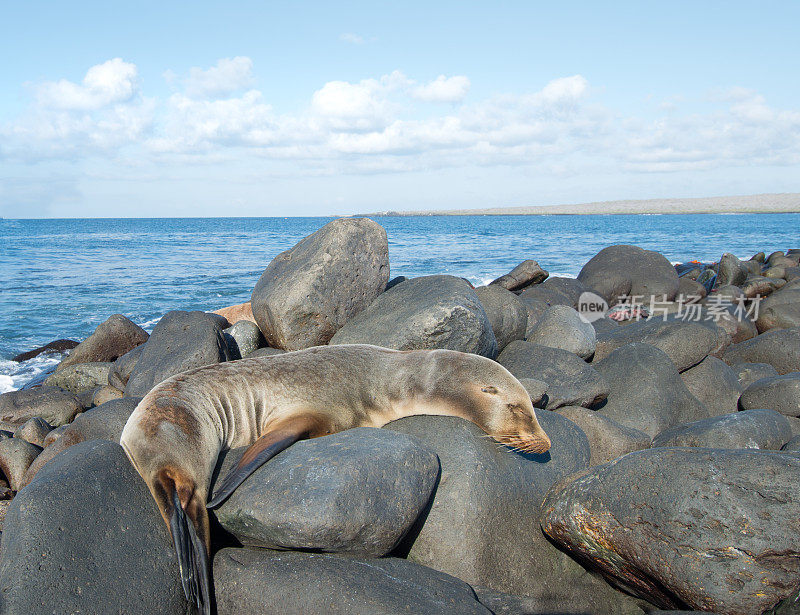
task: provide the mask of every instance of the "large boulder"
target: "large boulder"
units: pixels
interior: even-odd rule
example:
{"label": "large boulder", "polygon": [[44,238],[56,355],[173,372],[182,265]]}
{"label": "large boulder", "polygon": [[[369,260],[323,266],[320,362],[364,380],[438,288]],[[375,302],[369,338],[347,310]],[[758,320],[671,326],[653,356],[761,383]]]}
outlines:
{"label": "large boulder", "polygon": [[332,337],[330,344],[371,344],[399,350],[428,349],[442,348],[471,353],[494,358],[497,353],[497,343],[489,320],[474,289],[465,279],[444,275],[432,275],[410,279],[381,294],[370,306],[351,320]]}
{"label": "large boulder", "polygon": [[740,390],[743,391],[752,383],[760,379],[778,375],[777,370],[769,364],[763,363],[737,363],[732,366],[732,369],[736,375],[738,380]]}
{"label": "large boulder", "polygon": [[225,318],[229,325],[234,325],[243,320],[251,322],[255,324],[256,322],[253,315],[251,303],[249,301],[244,303],[225,307],[212,312]]}
{"label": "large boulder", "polygon": [[710,356],[695,366],[685,371],[681,375],[682,380],[691,394],[705,405],[712,415],[721,415],[737,411],[739,397],[742,391],[736,374],[731,367],[721,360]]}
{"label": "large boulder", "polygon": [[674,364],[664,352],[648,344],[634,343],[616,349],[607,357],[595,365],[597,372],[602,375],[609,387],[608,399],[597,411],[621,424],[644,432],[653,437],[662,431],[678,424],[706,418],[710,415],[708,409],[688,392]]}
{"label": "large boulder", "polygon": [[262,274],[253,291],[251,299],[252,312],[258,325],[270,346],[288,350],[295,350],[326,344],[345,323],[368,306],[385,288],[389,278],[388,244],[385,230],[375,222],[366,218],[341,218],[331,222],[273,259]]}
{"label": "large boulder", "polygon": [[5,520],[0,557],[0,611],[5,615],[28,615],[32,613],[186,614],[187,607],[180,581],[177,559],[168,530],[146,485],[133,468],[119,444],[102,441],[93,441],[77,445],[50,464],[13,501]]}
{"label": "large boulder", "polygon": [[724,253],[717,267],[717,286],[729,285],[740,286],[746,279],[749,272],[742,262],[734,255],[729,253]]}
{"label": "large boulder", "polygon": [[742,409],[767,408],[777,411],[788,417],[800,417],[800,371],[779,376],[763,378],[749,385],[742,394],[739,402]]}
{"label": "large boulder", "polygon": [[171,376],[193,368],[226,361],[230,359],[229,350],[223,334],[220,322],[214,316],[198,311],[171,311],[162,317],[156,325],[150,337],[142,349],[125,387],[125,396],[142,397],[157,384]]}
{"label": "large boulder", "polygon": [[[258,469],[215,511],[219,523],[243,544],[271,548],[350,553],[355,555],[384,556],[394,548],[408,531],[428,504],[439,476],[439,463],[435,454],[421,446],[410,436],[378,429],[364,427],[297,443]],[[227,456],[219,475],[223,476],[245,449],[240,449]]]}
{"label": "large boulder", "polygon": [[17,362],[21,362],[29,360],[43,354],[59,354],[64,353],[78,346],[79,342],[68,339],[59,339],[47,343],[43,346],[16,355],[10,360]]}
{"label": "large boulder", "polygon": [[113,364],[109,372],[108,379],[108,384],[119,390],[124,391],[126,385],[137,364],[142,351],[145,345],[140,345],[117,359]]}
{"label": "large boulder", "polygon": [[599,373],[591,366],[574,354],[568,351],[523,341],[515,341],[508,345],[504,351],[498,356],[497,361],[519,379],[527,378],[542,381],[547,384],[547,401],[545,407],[551,409],[569,405],[592,407],[605,399],[608,393],[608,385]]}
{"label": "large boulder", "polygon": [[12,491],[17,491],[23,486],[23,478],[27,469],[38,455],[42,452],[42,448],[19,438],[13,437],[0,440],[0,469]]}
{"label": "large boulder", "polygon": [[13,391],[0,395],[0,421],[20,425],[35,417],[39,417],[47,421],[50,425],[57,426],[71,422],[77,413],[83,410],[83,406],[74,394],[55,387],[43,387]]}
{"label": "large boulder", "polygon": [[757,328],[760,333],[775,329],[787,329],[800,327],[800,303],[794,303],[792,304],[783,304],[768,306],[760,311],[756,324]]}
{"label": "large boulder", "polygon": [[273,551],[262,549],[224,548],[215,555],[213,565],[217,615],[258,615],[266,613],[280,613],[284,615],[397,615],[414,613],[436,615],[455,613],[467,615],[491,615],[491,611],[480,603],[471,587],[461,580],[402,559],[392,558],[362,560],[327,554]]}
{"label": "large boulder", "polygon": [[248,320],[241,320],[230,327],[224,330],[225,338],[228,343],[231,356],[246,357],[259,348],[266,345],[263,335],[258,327],[255,323]]}
{"label": "large boulder", "polygon": [[508,343],[525,338],[528,316],[527,308],[515,294],[498,285],[490,285],[476,288],[475,291],[485,311],[498,344],[498,351],[502,351]]}
{"label": "large boulder", "polygon": [[73,364],[53,373],[45,379],[44,385],[61,388],[77,395],[107,384],[113,364],[109,362],[94,362]]}
{"label": "large boulder", "polygon": [[561,305],[553,305],[547,309],[531,331],[526,337],[526,341],[554,348],[559,348],[571,352],[584,359],[592,356],[595,352],[596,334],[592,325],[581,318],[578,312],[569,306]]}
{"label": "large boulder", "polygon": [[536,261],[528,259],[519,264],[510,272],[491,282],[490,285],[496,285],[511,291],[518,291],[531,285],[540,283],[547,278],[548,272],[542,269]]}
{"label": "large boulder", "polygon": [[766,363],[773,366],[781,375],[800,370],[800,328],[780,329],[772,330],[742,342],[730,346],[721,357],[729,365],[746,362],[755,363]]}
{"label": "large boulder", "polygon": [[773,410],[755,409],[739,412],[734,412],[676,426],[662,432],[653,439],[652,447],[683,447],[732,449],[741,448],[780,450],[792,437],[791,427],[786,417]]}
{"label": "large boulder", "polygon": [[651,447],[651,437],[642,431],[625,426],[596,411],[577,406],[565,406],[555,411],[579,426],[586,435],[589,441],[591,453],[590,466],[600,465],[606,463],[631,452]]}
{"label": "large boulder", "polygon": [[112,362],[136,347],[146,342],[149,336],[143,329],[121,314],[114,314],[98,326],[92,334],[71,351],[65,359],[56,368],[57,372],[69,366],[84,363]]}
{"label": "large boulder", "polygon": [[677,272],[668,260],[659,253],[628,245],[613,245],[605,248],[586,263],[577,277],[579,281],[602,296],[612,305],[618,302],[621,297],[646,297],[648,302],[651,295],[670,301],[676,296],[679,284]]}
{"label": "large boulder", "polygon": [[800,502],[795,493],[800,477],[800,459],[796,455],[761,451],[671,448],[658,448],[632,453],[613,462],[594,468],[571,482],[566,481],[551,490],[543,506],[542,527],[550,538],[576,557],[600,570],[619,586],[665,609],[691,608],[731,615],[761,614],[796,590],[800,573]]}
{"label": "large boulder", "polygon": [[573,308],[577,306],[581,295],[588,290],[581,281],[575,278],[571,278],[554,276],[549,278],[542,283],[541,287],[547,289],[554,289],[565,295],[571,299]]}

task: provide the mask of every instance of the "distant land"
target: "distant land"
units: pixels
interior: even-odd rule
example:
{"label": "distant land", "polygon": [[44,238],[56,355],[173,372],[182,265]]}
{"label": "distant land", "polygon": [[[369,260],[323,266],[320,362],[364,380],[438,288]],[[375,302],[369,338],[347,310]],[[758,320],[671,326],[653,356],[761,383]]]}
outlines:
{"label": "distant land", "polygon": [[608,201],[566,205],[510,207],[502,207],[474,209],[400,211],[391,211],[377,212],[360,215],[373,216],[468,215],[569,215],[614,214],[681,214],[764,213],[793,213],[800,212],[800,193],[782,193],[741,196]]}

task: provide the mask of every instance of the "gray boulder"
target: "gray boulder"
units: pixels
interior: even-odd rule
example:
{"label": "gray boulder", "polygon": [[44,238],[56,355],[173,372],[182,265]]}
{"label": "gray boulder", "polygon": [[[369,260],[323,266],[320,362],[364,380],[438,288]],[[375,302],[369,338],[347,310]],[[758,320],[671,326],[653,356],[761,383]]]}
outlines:
{"label": "gray boulder", "polygon": [[622,425],[598,412],[577,406],[566,406],[555,411],[578,425],[588,438],[591,452],[590,465],[594,466],[609,462],[631,452],[651,447],[651,437],[642,431]]}
{"label": "gray boulder", "polygon": [[763,363],[737,363],[732,366],[732,369],[736,375],[739,383],[740,390],[743,391],[752,383],[760,379],[778,375],[777,370],[769,364]]}
{"label": "gray boulder", "polygon": [[550,306],[547,302],[533,297],[520,295],[519,298],[521,302],[525,305],[527,312],[527,323],[525,337],[526,339],[532,332],[544,313]]}
{"label": "gray boulder", "polygon": [[39,417],[34,417],[23,424],[14,432],[13,437],[24,440],[39,447],[44,447],[44,442],[47,436],[53,427],[43,419]]}
{"label": "gray boulder", "polygon": [[330,344],[371,344],[399,350],[428,349],[441,348],[461,351],[494,358],[497,353],[497,342],[490,323],[478,297],[469,283],[461,278],[443,275],[433,275],[410,279],[382,294],[366,309],[348,322],[331,339]]}
{"label": "gray boulder", "polygon": [[114,361],[113,365],[109,373],[108,384],[119,390],[124,391],[128,381],[136,366],[144,346],[140,345]]}
{"label": "gray boulder", "polygon": [[11,423],[18,426],[35,417],[39,417],[47,421],[50,425],[57,426],[71,422],[77,413],[83,410],[83,406],[74,394],[55,387],[43,387],[24,389],[10,392],[0,395],[0,421]]}
{"label": "gray boulder", "polygon": [[98,326],[92,334],[70,352],[68,356],[56,367],[57,372],[69,366],[84,363],[112,362],[136,347],[146,342],[149,336],[143,329],[121,314],[114,314]]}
{"label": "gray boulder", "polygon": [[385,288],[389,278],[388,244],[385,230],[375,222],[366,218],[340,218],[329,223],[288,250],[275,257],[266,268],[253,290],[251,304],[254,317],[270,346],[288,350],[295,350],[326,344],[345,323],[367,307]]}
{"label": "gray boulder", "polygon": [[[408,531],[428,504],[439,476],[439,463],[435,454],[421,446],[411,437],[383,430],[363,427],[297,443],[257,470],[216,511],[218,522],[244,545],[272,548],[337,552],[371,556],[384,556],[394,548]],[[227,456],[219,474],[224,477],[245,449],[240,449]]]}
{"label": "gray boulder", "polygon": [[547,535],[568,552],[600,570],[618,586],[664,609],[690,608],[729,614],[763,613],[796,590],[800,571],[800,546],[797,541],[800,515],[800,503],[795,494],[800,476],[800,458],[790,454],[760,451],[671,448],[657,448],[632,453],[610,463],[592,469],[572,482],[563,482],[549,492],[543,508],[542,526]]}
{"label": "gray boulder", "polygon": [[695,366],[685,371],[681,375],[682,380],[691,394],[706,406],[711,415],[721,415],[738,411],[738,400],[742,390],[737,375],[730,366],[715,357],[709,356]]}
{"label": "gray boulder", "polygon": [[562,305],[553,305],[546,310],[526,339],[528,342],[565,350],[585,359],[593,355],[595,351],[596,335],[593,325],[581,319],[577,311],[570,307]]}
{"label": "gray boulder", "polygon": [[213,564],[217,611],[218,615],[257,615],[265,613],[281,613],[285,615],[397,615],[414,613],[447,615],[454,613],[469,615],[491,615],[491,611],[482,605],[469,585],[456,578],[402,559],[392,558],[362,560],[327,554],[273,551],[261,549],[224,548],[215,555]]}
{"label": "gray boulder", "polygon": [[524,339],[526,331],[528,315],[527,308],[515,294],[498,285],[491,285],[476,288],[475,291],[484,309],[496,339],[499,352],[511,341]]}
{"label": "gray boulder", "polygon": [[750,339],[730,346],[721,357],[729,365],[746,362],[753,363],[766,363],[773,366],[781,375],[800,370],[800,329],[776,329],[762,334]]}
{"label": "gray boulder", "polygon": [[120,445],[109,442],[93,441],[77,445],[53,462],[16,496],[6,516],[0,556],[0,611],[5,615],[28,615],[32,613],[181,614],[188,612],[178,573],[178,563],[168,530],[146,485],[132,467]]}
{"label": "gray boulder", "polygon": [[662,432],[653,439],[652,447],[697,447],[727,449],[747,448],[754,449],[779,450],[792,436],[791,426],[784,416],[774,410],[754,409],[722,415],[676,426]]}
{"label": "gray boulder", "polygon": [[769,408],[789,417],[800,417],[800,373],[796,372],[778,376],[769,377],[758,380],[747,387],[742,394],[739,401],[741,408],[746,410],[756,408]]}
{"label": "gray boulder", "polygon": [[266,345],[264,337],[257,325],[253,322],[246,320],[241,320],[223,331],[229,344],[229,349],[231,356],[246,357],[259,348]]}
{"label": "gray boulder", "polygon": [[156,325],[148,341],[143,347],[140,355],[125,387],[125,396],[142,397],[157,384],[169,377],[190,369],[229,360],[230,355],[219,321],[204,312],[171,311],[164,315]]}
{"label": "gray boulder", "polygon": [[608,393],[608,385],[597,371],[574,354],[565,350],[543,346],[524,341],[515,341],[508,345],[504,351],[498,356],[497,361],[519,379],[529,378],[545,382],[547,386],[547,409],[554,409],[562,406],[573,405],[592,407],[605,399]]}
{"label": "gray boulder", "polygon": [[541,287],[545,289],[554,289],[566,296],[572,301],[572,307],[576,307],[581,295],[588,290],[581,281],[575,278],[571,278],[554,276],[549,278],[542,283]]}
{"label": "gray boulder", "polygon": [[706,288],[701,284],[694,280],[686,276],[684,276],[679,279],[679,284],[676,299],[681,298],[686,301],[690,298],[704,298],[707,294]]}
{"label": "gray boulder", "polygon": [[548,272],[542,269],[537,262],[529,259],[524,261],[518,265],[510,272],[491,282],[490,285],[496,285],[511,291],[518,291],[533,284],[538,284],[547,278]]}
{"label": "gray boulder", "polygon": [[735,255],[729,253],[725,253],[718,264],[717,283],[718,286],[730,285],[739,286],[746,280],[749,271]]}
{"label": "gray boulder", "polygon": [[788,329],[800,327],[800,303],[794,303],[792,304],[782,304],[769,306],[759,312],[758,318],[756,321],[756,327],[760,333],[771,330],[778,329]]}
{"label": "gray boulder", "polygon": [[800,435],[795,435],[787,442],[781,447],[781,451],[784,452],[800,453]]}
{"label": "gray boulder", "polygon": [[70,365],[48,376],[44,382],[45,386],[57,387],[76,394],[91,390],[108,383],[109,373],[113,364],[109,362],[95,362],[93,363],[80,363]]}
{"label": "gray boulder", "polygon": [[598,373],[602,375],[609,387],[608,399],[597,411],[621,424],[644,432],[653,437],[672,426],[709,417],[709,412],[704,405],[691,395],[681,379],[675,365],[664,352],[648,344],[634,343],[616,349],[607,357],[594,365]]}
{"label": "gray boulder", "polygon": [[562,305],[572,307],[574,303],[572,299],[571,295],[557,287],[551,286],[545,287],[543,283],[526,288],[519,297],[525,302],[534,300],[544,302],[547,306]]}
{"label": "gray boulder", "polygon": [[586,263],[579,274],[577,279],[587,287],[601,295],[612,305],[619,302],[620,297],[639,296],[648,298],[655,296],[671,301],[677,293],[679,284],[677,272],[668,260],[659,253],[628,245],[613,245],[605,248]]}
{"label": "gray boulder", "polygon": [[11,490],[16,491],[22,488],[23,478],[26,471],[31,464],[41,452],[42,448],[26,441],[15,437],[0,439],[0,468],[8,483]]}

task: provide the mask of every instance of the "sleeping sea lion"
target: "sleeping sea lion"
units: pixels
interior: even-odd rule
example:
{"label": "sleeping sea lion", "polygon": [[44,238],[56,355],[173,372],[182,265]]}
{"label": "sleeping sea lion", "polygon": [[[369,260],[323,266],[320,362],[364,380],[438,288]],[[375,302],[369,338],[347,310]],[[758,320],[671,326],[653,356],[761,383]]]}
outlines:
{"label": "sleeping sea lion", "polygon": [[[449,415],[470,420],[499,442],[524,452],[542,453],[548,450],[551,442],[538,423],[528,393],[515,377],[495,361],[475,355],[447,350],[396,351],[368,345],[341,345],[316,347],[280,355],[227,362],[190,370],[163,381],[144,397],[126,423],[120,443],[149,488],[172,535],[179,561],[181,581],[188,601],[204,613],[210,613],[210,589],[209,566],[210,537],[208,509],[219,505],[258,467],[299,439],[318,437],[361,426],[380,427],[393,420],[414,415]],[[220,485],[211,502],[207,502],[213,472],[222,450],[249,445],[241,460]]]}

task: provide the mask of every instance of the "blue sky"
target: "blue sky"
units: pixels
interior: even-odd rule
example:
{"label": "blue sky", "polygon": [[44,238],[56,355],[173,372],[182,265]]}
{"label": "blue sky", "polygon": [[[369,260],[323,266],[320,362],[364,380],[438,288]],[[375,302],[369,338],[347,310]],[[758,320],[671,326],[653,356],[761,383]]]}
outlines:
{"label": "blue sky", "polygon": [[98,3],[6,3],[0,23],[0,214],[9,217],[319,215],[381,210],[539,205],[619,199],[800,192],[800,39],[796,34],[800,5],[796,2],[591,2],[372,2]]}

